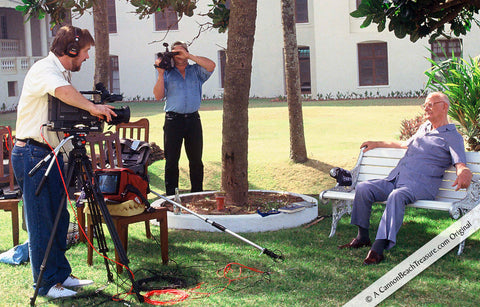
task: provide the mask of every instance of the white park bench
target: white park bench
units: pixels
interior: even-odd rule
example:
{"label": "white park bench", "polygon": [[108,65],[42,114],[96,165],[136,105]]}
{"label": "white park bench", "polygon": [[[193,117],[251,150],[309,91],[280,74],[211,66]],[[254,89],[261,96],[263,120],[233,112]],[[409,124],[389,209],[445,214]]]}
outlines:
{"label": "white park bench", "polygon": [[[338,185],[331,189],[320,192],[320,200],[325,204],[332,201],[332,222],[331,231],[329,237],[331,237],[335,234],[338,222],[345,213],[351,214],[356,184],[363,181],[374,179],[385,178],[396,165],[403,156],[406,150],[405,149],[383,148],[376,148],[365,153],[361,150],[355,167],[351,170],[352,176],[352,186],[344,187]],[[480,201],[480,183],[477,178],[480,171],[480,152],[466,152],[467,165],[474,174],[474,179],[467,190],[463,189],[456,191],[452,185],[456,178],[456,168],[453,166],[446,170],[437,196],[435,200],[419,200],[407,206],[410,207],[444,211],[448,211],[453,219],[458,219],[477,205]],[[463,253],[464,241],[459,246],[458,254]]]}

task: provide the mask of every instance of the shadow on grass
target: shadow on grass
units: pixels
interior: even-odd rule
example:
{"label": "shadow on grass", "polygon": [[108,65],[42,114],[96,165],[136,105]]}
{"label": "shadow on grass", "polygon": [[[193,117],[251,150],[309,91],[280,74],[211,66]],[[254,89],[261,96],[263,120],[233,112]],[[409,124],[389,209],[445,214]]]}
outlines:
{"label": "shadow on grass", "polygon": [[323,173],[329,174],[330,170],[336,166],[334,166],[314,159],[310,159],[306,162],[302,164],[308,167],[310,167],[319,171]]}
{"label": "shadow on grass", "polygon": [[[244,233],[240,235],[260,246],[285,256],[285,262],[275,262],[265,255],[260,255],[260,251],[235,237],[223,232],[202,232],[187,230],[169,230],[169,250],[171,262],[166,266],[161,265],[160,248],[155,241],[146,239],[142,222],[131,226],[128,251],[131,269],[135,272],[136,280],[150,277],[153,271],[163,276],[174,276],[186,281],[181,289],[189,289],[204,281],[207,292],[213,292],[226,282],[217,276],[217,270],[222,270],[228,263],[235,262],[269,273],[234,282],[224,292],[185,302],[189,306],[204,306],[208,305],[227,306],[299,306],[298,301],[303,306],[338,306],[344,304],[425,244],[453,222],[446,213],[415,209],[407,209],[405,222],[399,234],[397,246],[386,252],[387,259],[376,266],[363,266],[362,262],[368,251],[368,247],[357,250],[338,250],[336,246],[342,244],[356,234],[356,227],[349,225],[349,218],[342,218],[336,236],[328,238],[331,221],[329,217],[308,228],[302,227],[262,233]],[[382,305],[411,306],[421,304],[439,304],[458,300],[462,306],[474,306],[480,267],[478,263],[479,235],[468,240],[464,254],[459,257],[454,249],[431,266],[385,301]],[[373,237],[385,206],[373,205],[371,235]],[[156,288],[169,287],[172,283],[168,280],[147,285]],[[98,272],[102,275],[101,261],[97,256],[94,262]],[[140,305],[132,295],[130,299],[132,307]],[[151,228],[154,236],[159,237],[158,226]],[[325,206],[319,208],[320,214],[325,212]],[[245,270],[244,275],[255,275]],[[99,302],[88,301],[89,306]],[[76,301],[81,305],[87,300]]]}

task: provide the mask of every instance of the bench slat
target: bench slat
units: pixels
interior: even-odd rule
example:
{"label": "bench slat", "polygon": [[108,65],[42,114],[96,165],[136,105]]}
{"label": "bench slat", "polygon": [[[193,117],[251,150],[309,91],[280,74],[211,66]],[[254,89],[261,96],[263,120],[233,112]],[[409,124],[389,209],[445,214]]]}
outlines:
{"label": "bench slat", "polygon": [[475,163],[477,164],[480,163],[480,154],[479,156],[478,152],[466,152],[466,157],[468,162]]}
{"label": "bench slat", "polygon": [[369,165],[378,166],[395,167],[398,163],[399,159],[390,159],[374,157],[364,157],[362,160],[361,166],[362,165]]}
{"label": "bench slat", "polygon": [[393,168],[389,167],[371,166],[372,165],[366,166],[362,165],[360,168],[360,174],[364,174],[377,175],[380,177],[385,177],[390,173]]}
{"label": "bench slat", "polygon": [[437,195],[436,199],[446,199],[444,198],[459,200],[465,198],[466,194],[466,190],[464,189],[457,191],[452,190],[448,190],[440,189]]}
{"label": "bench slat", "polygon": [[395,158],[399,159],[405,155],[406,149],[392,148],[375,148],[375,149],[367,151],[368,152],[364,153],[364,157],[379,157],[383,158],[388,157]]}
{"label": "bench slat", "polygon": [[[451,201],[429,200],[420,200],[412,204],[406,205],[409,207],[437,210],[448,211],[452,203]],[[322,195],[324,199],[332,199],[349,200],[353,201],[354,197],[354,192],[348,192],[350,193],[343,192],[331,191],[327,191]]]}

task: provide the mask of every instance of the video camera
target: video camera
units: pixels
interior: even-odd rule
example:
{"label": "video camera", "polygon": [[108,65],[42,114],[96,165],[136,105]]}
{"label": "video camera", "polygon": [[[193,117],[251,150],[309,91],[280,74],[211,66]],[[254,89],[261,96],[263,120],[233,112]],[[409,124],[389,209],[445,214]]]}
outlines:
{"label": "video camera", "polygon": [[[102,131],[104,121],[84,110],[70,105],[63,102],[57,98],[49,95],[49,106],[48,113],[49,129],[53,131],[73,132],[90,131]],[[104,83],[97,83],[95,87],[96,91],[80,91],[81,94],[88,95],[99,95],[100,99],[100,102],[91,101],[97,104],[103,104],[106,102],[122,101],[123,96],[118,94],[110,94],[103,84]],[[130,108],[127,106],[123,106],[112,110],[118,115],[115,117],[112,116],[112,121],[106,123],[113,125],[116,125],[120,123],[128,123],[130,119]]]}
{"label": "video camera", "polygon": [[335,167],[331,169],[329,173],[332,178],[335,178],[339,186],[351,186],[352,184],[352,176],[351,172],[342,168],[336,167]]}
{"label": "video camera", "polygon": [[179,54],[179,52],[172,52],[168,50],[168,43],[162,43],[166,50],[164,51],[166,52],[161,52],[157,53],[157,58],[161,59],[161,61],[158,65],[154,65],[154,67],[164,69],[168,71],[174,68],[175,67],[175,63],[173,58],[174,56]]}

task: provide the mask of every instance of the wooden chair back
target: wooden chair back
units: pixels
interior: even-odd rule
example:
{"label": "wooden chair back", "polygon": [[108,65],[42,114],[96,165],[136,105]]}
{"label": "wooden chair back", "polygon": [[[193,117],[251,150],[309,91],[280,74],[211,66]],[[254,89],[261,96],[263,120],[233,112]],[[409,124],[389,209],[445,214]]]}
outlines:
{"label": "wooden chair back", "polygon": [[116,125],[116,131],[120,138],[127,138],[132,139],[149,142],[149,122],[147,118],[143,118],[137,121],[128,123],[123,123]]}
{"label": "wooden chair back", "polygon": [[92,169],[117,168],[122,168],[123,164],[121,154],[121,150],[120,141],[117,133],[109,131],[102,133],[91,133],[86,136],[86,140],[90,150],[90,155],[92,162]]}
{"label": "wooden chair back", "polygon": [[[12,135],[10,126],[0,126],[0,156],[2,163],[0,170],[0,183],[8,183],[11,191],[15,190],[14,189],[14,177],[13,168],[11,162],[11,151],[13,147]],[[8,172],[4,169],[7,168]]]}

